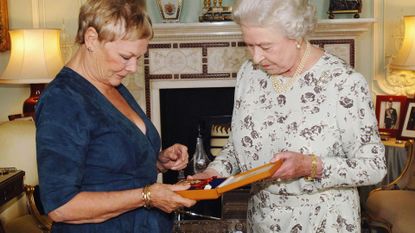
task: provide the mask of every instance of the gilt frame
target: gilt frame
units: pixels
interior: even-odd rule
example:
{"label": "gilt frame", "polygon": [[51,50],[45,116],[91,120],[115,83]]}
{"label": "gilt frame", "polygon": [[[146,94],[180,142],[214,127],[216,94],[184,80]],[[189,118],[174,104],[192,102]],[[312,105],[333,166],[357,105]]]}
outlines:
{"label": "gilt frame", "polygon": [[9,29],[8,11],[7,4],[7,0],[0,0],[0,52],[6,51],[10,49],[10,38],[8,33]]}

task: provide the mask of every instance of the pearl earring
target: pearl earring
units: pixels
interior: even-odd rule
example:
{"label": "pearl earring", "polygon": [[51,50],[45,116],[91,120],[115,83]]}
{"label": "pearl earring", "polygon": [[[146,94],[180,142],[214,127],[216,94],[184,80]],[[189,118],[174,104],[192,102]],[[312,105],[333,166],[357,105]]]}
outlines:
{"label": "pearl earring", "polygon": [[301,46],[300,42],[297,41],[296,44],[296,48],[299,49],[301,48]]}

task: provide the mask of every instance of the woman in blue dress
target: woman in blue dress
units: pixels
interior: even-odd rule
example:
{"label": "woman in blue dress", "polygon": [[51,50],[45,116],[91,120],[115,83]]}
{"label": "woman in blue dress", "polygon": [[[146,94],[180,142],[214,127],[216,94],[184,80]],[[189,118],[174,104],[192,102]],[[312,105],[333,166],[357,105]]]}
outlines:
{"label": "woman in blue dress", "polygon": [[146,53],[148,44],[153,35],[150,21],[140,1],[134,0],[89,0],[80,8],[79,25],[76,41],[80,44],[79,49],[51,83],[43,94],[36,108],[36,119],[37,133],[36,138],[41,200],[45,210],[54,222],[52,229],[53,233],[80,232],[126,232],[130,233],[147,232],[171,232],[172,222],[169,213],[178,208],[192,206],[195,202],[177,195],[174,191],[188,189],[187,185],[171,185],[156,183],[157,173],[168,169],[177,170],[183,169],[187,165],[188,159],[187,149],[184,145],[176,144],[160,152],[160,139],[157,131],[133,97],[121,82],[125,76],[137,70],[137,60]]}

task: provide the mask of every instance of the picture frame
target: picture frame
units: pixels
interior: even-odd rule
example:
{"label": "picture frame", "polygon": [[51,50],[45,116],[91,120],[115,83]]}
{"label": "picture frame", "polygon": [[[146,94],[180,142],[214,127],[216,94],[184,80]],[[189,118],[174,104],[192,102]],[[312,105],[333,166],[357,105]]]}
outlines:
{"label": "picture frame", "polygon": [[317,45],[324,50],[342,59],[347,62],[347,63],[353,67],[355,67],[355,40],[353,39],[319,39],[317,40],[309,40],[311,44],[316,45]]}
{"label": "picture frame", "polygon": [[182,9],[182,0],[155,0],[159,9],[163,22],[179,22]]}
{"label": "picture frame", "polygon": [[405,111],[407,97],[405,96],[378,95],[380,96],[376,96],[376,117],[378,121],[379,132],[386,132],[390,134],[390,136],[395,137],[399,134],[401,122],[402,122]]}
{"label": "picture frame", "polygon": [[8,13],[7,0],[0,0],[0,52],[2,52],[6,51],[10,49],[10,45],[9,26]]}
{"label": "picture frame", "polygon": [[415,139],[415,99],[409,99],[407,102],[406,106],[406,110],[402,121],[400,129],[400,133],[398,139],[403,140]]}

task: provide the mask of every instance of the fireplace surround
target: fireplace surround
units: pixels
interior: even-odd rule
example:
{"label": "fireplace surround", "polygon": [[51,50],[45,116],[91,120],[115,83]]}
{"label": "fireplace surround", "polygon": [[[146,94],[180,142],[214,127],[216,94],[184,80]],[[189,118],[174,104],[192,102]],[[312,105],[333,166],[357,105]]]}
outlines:
{"label": "fireplace surround", "polygon": [[[138,90],[144,89],[145,96],[133,92],[137,99],[145,106],[147,114],[151,119],[161,134],[160,113],[160,90],[178,88],[204,88],[233,87],[239,66],[250,57],[241,38],[241,33],[238,25],[232,22],[222,22],[220,23],[162,24],[155,24],[154,29],[155,35],[143,60],[143,71],[138,76],[144,76],[144,83],[140,83]],[[365,65],[365,61],[355,59],[361,55],[356,48],[363,46],[361,39],[362,34],[369,31],[374,23],[374,19],[336,19],[334,20],[320,20],[315,31],[309,39],[314,45],[319,46],[347,61],[358,70]],[[136,85],[137,81],[129,82]],[[135,80],[143,78],[137,76]]]}

